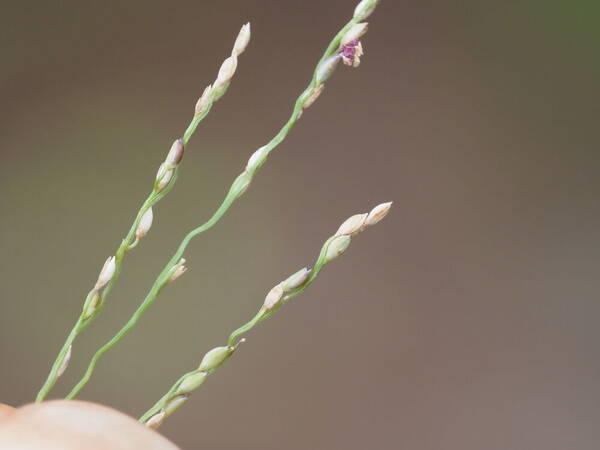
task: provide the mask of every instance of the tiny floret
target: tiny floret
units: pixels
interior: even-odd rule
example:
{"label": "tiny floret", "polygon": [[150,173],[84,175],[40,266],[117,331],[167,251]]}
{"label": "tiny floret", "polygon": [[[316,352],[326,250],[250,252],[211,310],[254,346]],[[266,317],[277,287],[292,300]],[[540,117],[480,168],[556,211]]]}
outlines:
{"label": "tiny floret", "polygon": [[179,278],[186,272],[187,272],[188,268],[184,266],[179,266],[173,270],[173,272],[169,279],[169,283],[171,283],[175,281]]}
{"label": "tiny floret", "polygon": [[233,53],[238,56],[244,52],[250,40],[251,34],[250,23],[246,23],[246,24],[242,26],[240,31],[236,39],[233,49]]}
{"label": "tiny floret", "polygon": [[264,306],[267,311],[275,307],[282,299],[284,294],[284,290],[282,284],[279,284],[274,287],[269,292],[265,298],[264,302]]}
{"label": "tiny floret", "polygon": [[364,229],[365,224],[368,214],[359,214],[352,216],[345,221],[341,225],[336,233],[337,236],[350,235],[354,235],[358,233]]}
{"label": "tiny floret", "polygon": [[311,270],[305,267],[289,277],[281,283],[282,289],[283,287],[284,292],[289,292],[298,288],[304,284],[307,280],[310,274]]}
{"label": "tiny floret", "polygon": [[250,157],[246,166],[246,170],[250,172],[255,170],[262,165],[270,150],[265,146],[255,151]]}
{"label": "tiny floret", "polygon": [[101,303],[101,299],[97,288],[94,288],[88,295],[88,296],[84,305],[83,319],[87,319],[93,315],[96,311]]}
{"label": "tiny floret", "polygon": [[357,68],[360,64],[360,57],[364,54],[362,45],[358,39],[356,39],[341,47],[341,53],[342,60],[345,65],[351,66]]}
{"label": "tiny floret", "polygon": [[303,110],[309,108],[316,101],[323,91],[325,86],[324,84],[320,84],[312,90],[311,94],[308,97],[304,103],[302,107]]}
{"label": "tiny floret", "polygon": [[146,423],[146,426],[152,429],[157,429],[161,426],[164,421],[166,414],[165,412],[159,412],[151,417]]}
{"label": "tiny floret", "polygon": [[320,64],[317,69],[316,74],[316,80],[318,84],[322,84],[329,79],[335,70],[335,69],[339,63],[340,59],[340,55],[338,54],[329,57]]}
{"label": "tiny floret", "polygon": [[221,66],[216,79],[213,85],[213,89],[217,89],[222,87],[226,85],[230,81],[234,74],[236,70],[237,66],[237,55],[233,54],[224,61]]}
{"label": "tiny floret", "polygon": [[184,147],[183,142],[180,138],[174,141],[165,161],[166,165],[170,167],[178,165],[181,161],[183,157],[184,151]]}
{"label": "tiny floret", "polygon": [[246,170],[244,170],[234,181],[230,189],[230,193],[238,198],[244,194],[247,190],[252,180],[252,173]]}
{"label": "tiny floret", "polygon": [[165,405],[164,410],[166,417],[170,415],[178,409],[181,405],[187,401],[188,397],[187,395],[179,395],[169,400],[167,404]]}
{"label": "tiny floret", "polygon": [[226,360],[232,352],[232,348],[225,346],[217,347],[213,349],[206,353],[202,360],[198,369],[201,371],[205,371],[217,368]]}
{"label": "tiny floret", "polygon": [[340,48],[345,46],[354,40],[358,40],[367,32],[368,28],[368,24],[363,22],[364,23],[359,23],[354,25],[343,37],[340,42]]}
{"label": "tiny floret", "polygon": [[187,377],[182,381],[177,390],[178,393],[186,394],[191,392],[201,386],[204,382],[208,374],[205,372],[198,372]]}
{"label": "tiny floret", "polygon": [[158,182],[157,188],[159,192],[167,186],[171,179],[173,175],[173,169],[167,169],[165,162],[159,168],[156,178]]}
{"label": "tiny floret", "polygon": [[106,260],[98,278],[96,285],[96,290],[97,290],[105,286],[112,278],[115,272],[116,266],[115,257],[111,256]]}
{"label": "tiny floret", "polygon": [[72,345],[70,345],[67,351],[60,367],[57,373],[57,377],[61,377],[64,373],[68,366],[71,359],[72,353]]}
{"label": "tiny floret", "polygon": [[153,211],[150,207],[143,215],[139,223],[138,227],[136,231],[136,238],[139,239],[143,237],[147,234],[151,227],[153,222]]}
{"label": "tiny floret", "polygon": [[362,0],[355,9],[354,14],[354,18],[358,20],[364,20],[371,15],[377,5],[378,0]]}
{"label": "tiny floret", "polygon": [[195,107],[195,116],[199,116],[204,113],[207,109],[212,100],[212,85],[208,85],[203,92],[202,96],[198,100]]}
{"label": "tiny floret", "polygon": [[376,224],[384,218],[388,214],[393,202],[388,202],[375,206],[369,214],[365,222],[366,226],[371,226]]}
{"label": "tiny floret", "polygon": [[335,237],[330,243],[327,248],[325,257],[324,261],[327,263],[333,260],[339,256],[347,249],[351,242],[351,236],[346,235]]}
{"label": "tiny floret", "polygon": [[168,280],[168,284],[173,282],[183,275],[189,269],[185,266],[186,260],[182,257],[179,262],[175,265],[171,271],[171,274]]}

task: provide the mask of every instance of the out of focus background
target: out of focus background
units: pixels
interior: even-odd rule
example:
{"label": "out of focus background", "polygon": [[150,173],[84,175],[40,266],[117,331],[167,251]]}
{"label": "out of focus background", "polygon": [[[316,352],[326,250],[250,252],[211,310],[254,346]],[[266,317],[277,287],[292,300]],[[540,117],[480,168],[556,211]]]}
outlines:
{"label": "out of focus background", "polygon": [[[185,254],[191,270],[163,293],[132,334],[105,356],[81,398],[106,403],[136,417],[153,404],[179,375],[195,367],[206,350],[224,343],[230,331],[252,317],[270,287],[301,267],[312,264],[321,245],[346,217],[393,199],[395,207],[384,222],[358,237],[344,256],[326,267],[314,286],[248,335],[248,341],[161,430],[183,449],[445,449],[468,450],[597,449],[600,438],[599,286],[600,168],[598,123],[600,98],[600,6],[592,2],[382,1],[363,41],[366,54],[358,70],[340,66],[321,97],[272,156],[246,194],[215,228],[196,239]],[[78,340],[70,367],[50,396],[61,397],[79,379],[93,351],[125,322],[186,232],[209,218],[251,153],[269,140],[287,119],[294,99],[304,89],[327,42],[351,16],[356,0],[305,1],[273,0],[64,2],[3,2],[1,19],[0,200],[0,401],[17,405],[32,401],[103,263],[124,236],[171,143],[188,125],[197,97],[214,78],[242,23],[251,21],[253,37],[226,96],[216,106],[190,142],[176,189],[155,208],[155,223],[148,237],[128,258],[103,314]]]}

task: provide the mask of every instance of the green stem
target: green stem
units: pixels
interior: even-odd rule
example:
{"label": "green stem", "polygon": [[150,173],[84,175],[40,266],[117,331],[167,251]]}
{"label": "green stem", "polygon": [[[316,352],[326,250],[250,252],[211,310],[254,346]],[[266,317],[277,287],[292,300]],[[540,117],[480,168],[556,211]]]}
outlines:
{"label": "green stem", "polygon": [[177,389],[183,380],[187,377],[195,374],[199,371],[195,370],[185,374],[177,380],[174,384],[165,395],[150,408],[139,420],[140,422],[145,423],[149,419],[156,413],[160,411],[164,407],[166,403],[175,393]]}
{"label": "green stem", "polygon": [[36,402],[42,402],[54,386],[58,378],[58,373],[64,361],[68,349],[73,343],[80,333],[89,325],[102,310],[106,299],[120,275],[124,258],[129,249],[130,244],[133,239],[142,216],[150,207],[156,203],[172,188],[173,180],[165,191],[159,194],[152,192],[142,205],[127,235],[118,248],[115,254],[115,271],[113,276],[109,282],[100,294],[100,298],[97,309],[89,316],[85,318],[85,309],[80,315],[62,347],[54,362],[46,380],[36,396]]}
{"label": "green stem", "polygon": [[87,383],[90,379],[97,363],[104,353],[120,342],[125,335],[135,326],[142,315],[151,305],[156,299],[162,289],[168,282],[173,267],[178,263],[190,242],[196,235],[205,231],[214,226],[227,210],[233,200],[228,197],[214,214],[211,219],[201,226],[191,231],[184,239],[176,252],[158,276],[146,297],[128,321],[115,336],[97,351],[92,358],[86,371],[82,378],[66,397],[68,399],[74,398]]}
{"label": "green stem", "polygon": [[[107,285],[100,294],[100,298],[97,309],[88,317],[84,317],[85,311],[82,312],[76,323],[65,342],[53,364],[46,380],[36,396],[36,402],[42,402],[54,386],[58,378],[58,373],[64,361],[68,349],[73,343],[77,337],[95,318],[100,313],[109,294],[120,275],[123,262],[125,255],[136,247],[138,243],[135,239],[135,234],[141,219],[148,209],[155,205],[171,191],[175,183],[180,168],[176,166],[171,180],[167,186],[162,190],[158,192],[154,188],[140,208],[132,225],[124,240],[122,241],[115,254],[115,273]],[[182,140],[186,147],[188,143],[200,122],[206,117],[212,108],[213,102],[209,102],[202,114],[194,117],[184,133]]]}
{"label": "green stem", "polygon": [[[312,78],[308,86],[296,100],[290,117],[280,130],[264,147],[264,153],[256,165],[248,170],[244,170],[233,183],[226,197],[218,209],[206,223],[193,230],[184,238],[177,251],[155,281],[149,293],[122,329],[108,342],[94,354],[84,375],[66,398],[70,399],[75,397],[87,383],[91,377],[98,361],[104,353],[120,342],[125,335],[134,327],[141,316],[156,299],[166,280],[166,276],[182,256],[189,243],[194,237],[215,225],[237,199],[242,195],[255,174],[266,160],[272,150],[282,142],[299,119],[304,105],[313,91],[319,84],[317,77],[319,65],[331,56],[337,53],[340,41],[344,35],[357,21],[353,19],[338,32],[329,45],[314,70]],[[193,132],[193,122],[187,130]]]}
{"label": "green stem", "polygon": [[260,322],[262,317],[266,313],[261,309],[251,320],[237,329],[231,333],[227,345],[232,348],[239,340],[241,336],[252,329],[256,324]]}
{"label": "green stem", "polygon": [[[298,295],[311,285],[320,272],[322,268],[326,263],[325,257],[327,252],[328,247],[335,237],[331,237],[323,245],[314,267],[306,281],[299,287],[285,295],[280,303],[271,310],[267,310],[262,306],[254,317],[249,321],[231,333],[228,339],[227,346],[233,349],[239,343],[242,336],[253,328],[259,323],[268,318],[278,310],[290,299]],[[189,372],[179,378],[163,396],[147,411],[140,417],[139,422],[145,423],[156,414],[165,411],[167,404],[176,396],[179,387],[183,380],[190,376],[194,375],[201,371],[197,368],[195,371]],[[232,351],[223,362],[230,358],[233,353]],[[207,374],[212,373],[215,369],[207,371]]]}
{"label": "green stem", "polygon": [[81,324],[82,321],[80,317],[72,329],[52,366],[49,374],[44,384],[39,391],[36,398],[36,402],[41,402],[51,390],[58,378],[58,373],[67,353],[68,350],[79,333],[82,329]]}

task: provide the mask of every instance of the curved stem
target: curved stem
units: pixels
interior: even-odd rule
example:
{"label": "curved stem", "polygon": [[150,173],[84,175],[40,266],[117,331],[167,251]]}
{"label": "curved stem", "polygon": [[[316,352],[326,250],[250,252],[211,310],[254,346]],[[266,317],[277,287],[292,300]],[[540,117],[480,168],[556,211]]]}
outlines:
{"label": "curved stem", "polygon": [[[127,234],[116,251],[115,256],[115,273],[107,285],[100,294],[98,308],[90,315],[86,317],[86,311],[82,312],[62,347],[50,370],[46,380],[36,396],[36,402],[42,402],[54,386],[58,378],[58,374],[64,362],[65,357],[68,350],[78,336],[95,318],[102,310],[106,299],[119,278],[124,258],[127,253],[137,247],[139,240],[135,238],[136,231],[143,215],[152,207],[168,194],[173,188],[177,178],[179,170],[179,165],[174,170],[171,180],[165,188],[158,192],[154,189],[145,200],[138,212]],[[184,145],[187,145],[200,122],[207,116],[212,107],[213,103],[209,102],[202,114],[194,117],[184,133],[182,140]]]}
{"label": "curved stem", "polygon": [[160,196],[152,192],[145,201],[138,212],[134,221],[127,235],[118,248],[115,254],[115,271],[113,276],[100,295],[98,307],[92,314],[87,317],[85,315],[85,310],[81,313],[75,324],[58,354],[44,383],[40,389],[36,397],[36,402],[42,402],[54,386],[58,378],[58,374],[64,362],[65,357],[69,348],[78,336],[95,318],[102,310],[106,299],[119,277],[125,255],[130,250],[129,246],[134,237],[138,226],[142,216],[149,208],[160,200],[172,187],[173,181]]}
{"label": "curved stem", "polygon": [[36,402],[41,402],[51,390],[58,378],[58,374],[67,353],[73,342],[81,330],[81,317],[80,317],[69,334],[55,361],[45,382],[39,391],[36,398]]}
{"label": "curved stem", "polygon": [[[311,274],[303,284],[285,295],[280,303],[271,309],[262,306],[251,320],[246,323],[232,332],[228,339],[227,346],[231,351],[225,358],[223,362],[230,358],[239,342],[241,337],[259,323],[268,318],[278,310],[290,299],[298,295],[311,285],[320,272],[323,266],[327,263],[326,259],[327,249],[335,236],[328,239],[322,247]],[[147,411],[140,417],[139,421],[144,424],[157,414],[163,413],[161,421],[170,414],[168,406],[172,400],[179,394],[188,395],[192,392],[180,392],[179,388],[182,382],[188,377],[198,374],[203,371],[198,368],[185,374],[177,380],[165,394]],[[205,375],[212,373],[216,368],[205,371]]]}
{"label": "curved stem", "polygon": [[181,258],[183,254],[190,242],[196,235],[209,229],[216,224],[229,207],[233,200],[228,196],[219,208],[207,222],[201,226],[191,231],[183,240],[176,252],[158,276],[146,297],[125,325],[103,346],[94,354],[83,377],[65,398],[70,399],[74,398],[87,383],[90,379],[97,363],[104,353],[120,342],[125,335],[135,326],[142,315],[151,305],[156,299],[168,281],[171,271]]}
{"label": "curved stem", "polygon": [[166,404],[167,400],[172,397],[183,380],[189,376],[196,374],[199,371],[195,370],[187,373],[180,377],[163,397],[152,406],[139,420],[139,421],[143,423],[145,422],[162,408]]}
{"label": "curved stem", "polygon": [[98,361],[104,353],[121,341],[124,336],[133,328],[141,316],[156,299],[160,291],[166,282],[169,272],[180,259],[191,240],[196,236],[214,226],[227,211],[230,207],[245,191],[253,177],[268,157],[271,151],[281,143],[295,125],[302,114],[303,108],[310,96],[319,85],[318,74],[319,66],[327,59],[338,52],[340,41],[344,35],[357,21],[353,17],[336,35],[330,43],[316,66],[309,84],[296,100],[290,117],[276,135],[262,148],[263,152],[254,167],[248,167],[236,178],[222,203],[218,209],[206,223],[193,230],[184,238],[177,251],[155,281],[150,291],[128,322],[113,338],[97,351],[93,357],[83,377],[71,391],[66,398],[70,399],[76,396],[87,383],[91,377]]}

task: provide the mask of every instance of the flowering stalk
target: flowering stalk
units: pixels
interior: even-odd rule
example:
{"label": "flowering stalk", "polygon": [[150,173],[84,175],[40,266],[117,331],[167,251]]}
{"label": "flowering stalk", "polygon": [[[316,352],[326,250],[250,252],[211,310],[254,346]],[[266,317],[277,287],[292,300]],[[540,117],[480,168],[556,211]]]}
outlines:
{"label": "flowering stalk", "polygon": [[[67,338],[56,359],[44,384],[37,395],[36,402],[41,402],[51,390],[58,379],[66,369],[71,355],[73,342],[77,337],[95,318],[101,311],[108,295],[119,277],[125,255],[137,246],[140,241],[149,231],[153,220],[153,212],[152,207],[171,191],[177,179],[180,164],[183,158],[184,150],[200,122],[207,116],[214,102],[218,100],[225,92],[235,71],[238,56],[246,49],[250,36],[250,25],[246,24],[242,27],[234,45],[232,55],[224,61],[214,84],[206,88],[196,105],[193,118],[182,137],[174,142],[165,160],[160,166],[151,192],[140,208],[128,233],[119,246],[115,255],[109,259],[110,267],[105,266],[101,275],[104,280],[99,280],[85,300],[83,310]],[[110,273],[104,270],[111,268]]]}
{"label": "flowering stalk", "polygon": [[267,295],[262,306],[254,317],[250,321],[231,333],[226,346],[217,347],[208,352],[203,358],[198,368],[182,376],[153,407],[148,410],[139,420],[146,425],[152,428],[158,428],[166,418],[170,415],[189,398],[190,394],[204,383],[206,377],[223,364],[234,352],[240,343],[245,342],[241,336],[249,331],[256,325],[272,315],[288,301],[301,293],[312,284],[324,265],[336,258],[346,250],[350,244],[352,237],[383,219],[389,211],[392,203],[385,203],[375,207],[369,214],[359,214],[351,217],[342,224],[334,236],[330,237],[323,246],[313,269],[303,268],[275,286]]}
{"label": "flowering stalk", "polygon": [[[98,361],[104,353],[118,343],[136,324],[141,316],[156,299],[166,283],[173,268],[182,257],[191,240],[198,235],[211,228],[218,222],[236,200],[243,195],[249,186],[254,176],[267,159],[271,151],[281,143],[302,115],[303,111],[313,104],[322,91],[326,80],[330,77],[343,56],[344,49],[341,44],[342,40],[360,21],[366,17],[363,6],[367,8],[370,15],[378,0],[362,0],[357,7],[354,17],[344,26],[332,40],[315,68],[312,78],[308,86],[297,99],[289,119],[271,141],[252,154],[244,170],[233,182],[224,200],[208,221],[190,232],[184,238],[176,252],[159,275],[147,295],[129,320],[117,334],[94,354],[83,377],[66,397],[68,399],[74,398],[87,383],[91,377]],[[232,56],[223,63],[213,89],[217,90],[217,96],[222,94],[223,90],[227,88],[229,72],[234,71],[238,60]]]}

